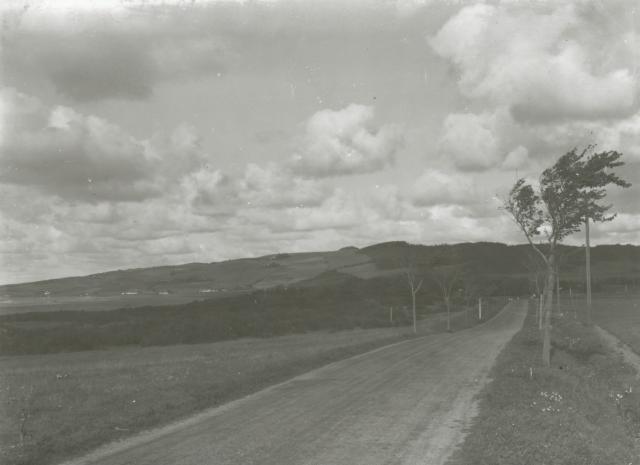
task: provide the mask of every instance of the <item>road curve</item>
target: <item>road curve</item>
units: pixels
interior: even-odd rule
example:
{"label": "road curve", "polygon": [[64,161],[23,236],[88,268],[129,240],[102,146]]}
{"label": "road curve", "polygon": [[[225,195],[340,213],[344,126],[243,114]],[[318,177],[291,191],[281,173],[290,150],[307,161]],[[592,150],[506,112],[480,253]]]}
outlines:
{"label": "road curve", "polygon": [[432,335],[395,344],[323,367],[245,398],[205,412],[187,420],[107,446],[67,464],[135,465],[251,465],[315,465],[442,464],[463,437],[463,430],[475,413],[474,396],[487,381],[487,374],[500,350],[523,325],[527,302],[522,300],[512,303],[493,319],[483,325],[457,333]]}

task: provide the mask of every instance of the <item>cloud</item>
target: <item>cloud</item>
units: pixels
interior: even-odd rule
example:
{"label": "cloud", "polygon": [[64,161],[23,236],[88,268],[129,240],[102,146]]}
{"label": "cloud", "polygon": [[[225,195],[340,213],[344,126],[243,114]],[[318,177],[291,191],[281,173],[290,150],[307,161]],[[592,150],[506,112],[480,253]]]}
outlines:
{"label": "cloud", "polygon": [[529,159],[529,151],[525,145],[533,143],[530,136],[524,128],[514,121],[509,112],[503,107],[499,107],[491,111],[486,111],[479,113],[452,113],[446,116],[438,144],[438,150],[441,155],[447,158],[457,170],[473,172],[484,171],[494,168],[512,169],[524,167]]}
{"label": "cloud", "polygon": [[[593,225],[592,230],[594,234],[596,242],[605,243],[626,243],[637,244],[640,240],[640,214],[629,214],[623,213],[618,215],[614,221]],[[603,239],[601,242],[597,239]]]}
{"label": "cloud", "polygon": [[508,170],[513,169],[517,169],[522,168],[527,165],[528,161],[528,157],[529,153],[527,149],[521,145],[517,146],[517,147],[507,154],[502,164],[502,168]]}
{"label": "cloud", "polygon": [[297,231],[308,231],[330,229],[338,229],[349,228],[362,223],[364,219],[364,212],[354,207],[353,203],[348,193],[339,189],[322,204],[316,208],[306,208],[291,210],[293,221],[293,229]]}
{"label": "cloud", "polygon": [[459,73],[458,90],[468,99],[470,111],[452,113],[445,117],[438,151],[449,159],[456,168],[467,171],[506,170],[539,170],[570,149],[596,143],[603,150],[615,149],[623,152],[628,163],[639,159],[640,135],[638,128],[639,82],[635,65],[640,61],[640,36],[632,21],[625,18],[629,3],[615,1],[606,7],[595,2],[553,3],[521,3],[477,4],[464,7],[447,21],[428,41],[434,51],[452,64]]}
{"label": "cloud", "polygon": [[157,16],[154,21],[142,21],[135,15],[110,15],[105,12],[69,12],[56,17],[54,9],[44,9],[39,12],[27,10],[21,21],[5,31],[2,58],[4,84],[20,87],[30,86],[31,90],[36,87],[51,86],[61,95],[82,102],[112,98],[127,99],[143,99],[149,97],[158,83],[172,80],[191,79],[210,74],[224,72],[229,56],[228,47],[223,39],[202,28],[195,28],[189,23],[180,25],[178,20],[163,20],[160,11],[148,12]]}
{"label": "cloud", "polygon": [[457,169],[465,171],[485,170],[492,167],[501,161],[500,142],[497,136],[497,115],[490,113],[475,114],[471,113],[459,113],[446,116],[443,126],[442,134],[439,143],[439,151],[445,156],[449,157]]}
{"label": "cloud", "polygon": [[295,173],[310,177],[325,177],[369,173],[378,171],[393,163],[394,157],[403,144],[403,137],[398,125],[384,125],[378,128],[374,123],[374,109],[370,106],[352,104],[339,110],[326,109],[316,112],[306,123],[306,131],[300,149],[291,160],[291,167]]}
{"label": "cloud", "polygon": [[123,201],[138,201],[161,194],[177,179],[205,161],[205,156],[200,147],[197,135],[186,126],[179,127],[169,135],[153,137],[151,141],[136,139],[117,126],[101,118],[84,115],[71,108],[63,106],[48,107],[38,100],[11,89],[3,89],[0,94],[3,121],[0,159],[4,168],[0,176],[0,182],[34,187],[44,193],[79,201],[98,202],[102,200]]}
{"label": "cloud", "polygon": [[[639,89],[633,66],[637,63],[638,51],[626,42],[638,42],[633,32],[625,34],[619,30],[620,26],[612,20],[610,24],[599,15],[590,13],[589,9],[570,4],[529,4],[505,3],[498,5],[483,4],[464,7],[428,41],[435,52],[453,63],[460,72],[459,87],[462,94],[470,98],[507,106],[517,121],[545,122],[569,118],[594,119],[628,116],[637,110]],[[607,55],[610,46],[617,50],[616,60]]]}
{"label": "cloud", "polygon": [[415,182],[412,189],[412,200],[414,204],[422,206],[442,205],[465,204],[472,203],[477,200],[477,193],[470,177],[463,175],[452,173],[447,173],[434,169],[427,169]]}
{"label": "cloud", "polygon": [[239,190],[237,180],[218,169],[209,166],[205,166],[188,174],[181,179],[180,184],[180,195],[188,204],[192,206],[201,214],[211,216],[227,216],[232,215],[239,205]]}
{"label": "cloud", "polygon": [[134,200],[153,195],[157,189],[149,172],[153,167],[153,160],[145,149],[144,144],[130,136],[116,126],[96,117],[82,115],[67,107],[48,108],[34,99],[6,88],[1,95],[5,123],[0,144],[2,150],[0,155],[5,169],[0,176],[2,182],[36,186],[44,192],[72,198],[97,199],[105,198]]}
{"label": "cloud", "polygon": [[428,7],[434,0],[396,0],[395,3],[396,14],[401,18],[410,17],[424,9]]}
{"label": "cloud", "polygon": [[328,197],[328,190],[326,186],[315,180],[303,179],[295,176],[284,166],[277,164],[269,164],[265,168],[251,162],[245,169],[244,175],[239,184],[239,195],[247,205],[257,207],[317,206]]}
{"label": "cloud", "polygon": [[263,166],[253,163],[249,163],[242,174],[233,176],[208,166],[203,167],[186,175],[181,181],[181,192],[185,199],[202,214],[211,216],[232,215],[240,209],[265,209],[269,211],[297,207],[309,207],[318,206],[328,198],[331,192],[327,185],[316,180],[297,177],[285,165],[273,163]]}

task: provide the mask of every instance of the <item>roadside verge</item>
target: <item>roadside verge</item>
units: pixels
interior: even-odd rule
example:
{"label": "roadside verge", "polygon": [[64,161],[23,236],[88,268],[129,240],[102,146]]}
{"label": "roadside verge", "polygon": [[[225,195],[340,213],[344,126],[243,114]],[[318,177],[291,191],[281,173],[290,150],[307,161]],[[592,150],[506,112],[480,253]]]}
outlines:
{"label": "roadside verge", "polygon": [[625,363],[603,343],[596,329],[585,326],[569,317],[556,315],[554,319],[552,366],[545,369],[540,362],[540,339],[533,312],[531,308],[523,327],[507,345],[498,358],[490,374],[491,380],[478,397],[478,415],[472,423],[464,442],[452,456],[447,465],[538,465],[542,463],[567,464],[612,463],[636,464],[640,453],[640,383],[631,367]]}

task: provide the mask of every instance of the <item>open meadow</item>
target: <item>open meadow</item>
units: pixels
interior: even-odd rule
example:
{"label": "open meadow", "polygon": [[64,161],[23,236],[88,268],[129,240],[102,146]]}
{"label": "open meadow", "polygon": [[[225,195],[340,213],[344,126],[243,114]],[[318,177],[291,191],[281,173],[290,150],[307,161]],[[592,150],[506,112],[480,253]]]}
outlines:
{"label": "open meadow", "polygon": [[[110,441],[190,415],[206,408],[213,407],[334,361],[413,336],[410,326],[394,326],[385,328],[319,331],[266,338],[244,338],[213,343],[162,346],[158,347],[122,347],[100,350],[0,357],[0,390],[3,402],[0,413],[0,462],[4,464],[54,463],[63,458],[84,452]],[[437,313],[419,320],[418,335],[426,335],[446,331],[446,315]],[[463,311],[452,314],[452,330],[457,331],[479,323],[473,311]],[[494,317],[507,301],[503,297],[487,300],[482,322]]]}
{"label": "open meadow", "polygon": [[390,328],[291,335],[265,339],[243,339],[216,343],[143,348],[126,348],[109,350],[5,357],[0,358],[0,390],[3,400],[0,418],[0,462],[4,464],[53,463],[72,454],[88,450],[103,443],[129,435],[134,432],[173,420],[238,397],[332,361],[405,338],[407,334],[407,328]]}
{"label": "open meadow", "polygon": [[595,295],[593,301],[593,316],[594,322],[606,330],[613,334],[619,339],[633,349],[636,353],[640,354],[640,294],[637,293],[633,294],[615,294],[608,296]]}

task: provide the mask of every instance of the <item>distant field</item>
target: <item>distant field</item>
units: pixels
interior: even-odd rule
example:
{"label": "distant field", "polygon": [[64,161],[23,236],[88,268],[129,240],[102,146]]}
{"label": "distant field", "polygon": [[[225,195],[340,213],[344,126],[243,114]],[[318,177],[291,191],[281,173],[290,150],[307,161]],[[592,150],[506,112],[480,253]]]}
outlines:
{"label": "distant field", "polygon": [[[321,332],[264,339],[246,339],[208,344],[79,352],[33,356],[0,357],[0,390],[3,402],[0,411],[0,464],[53,463],[66,456],[88,450],[101,444],[149,427],[164,423],[241,396],[332,361],[401,339],[407,334],[407,327],[333,332]],[[21,422],[25,415],[23,446],[20,437]]]}
{"label": "distant field", "polygon": [[599,296],[595,296],[593,300],[593,308],[594,322],[608,331],[614,334],[621,340],[631,347],[636,353],[640,354],[640,294],[632,295],[620,294],[606,297]]}
{"label": "distant field", "polygon": [[244,291],[232,291],[204,293],[196,291],[177,294],[162,295],[152,294],[128,295],[93,296],[67,296],[45,297],[41,296],[31,297],[17,297],[0,301],[0,315],[35,312],[68,311],[94,311],[113,310],[123,308],[133,308],[147,306],[154,306],[158,307],[184,304],[198,300],[202,300],[241,294]]}

